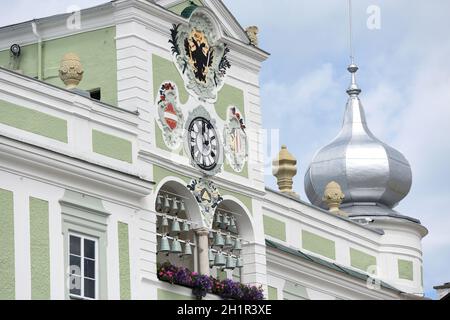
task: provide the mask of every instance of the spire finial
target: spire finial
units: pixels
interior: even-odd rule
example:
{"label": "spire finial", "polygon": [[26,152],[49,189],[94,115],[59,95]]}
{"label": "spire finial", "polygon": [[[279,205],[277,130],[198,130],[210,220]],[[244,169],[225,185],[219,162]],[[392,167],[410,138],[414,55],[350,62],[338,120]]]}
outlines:
{"label": "spire finial", "polygon": [[356,73],[359,69],[357,65],[355,64],[354,60],[353,39],[352,17],[352,0],[348,0],[349,14],[349,35],[350,57],[351,62],[350,66],[346,69],[351,73],[351,84],[347,91],[347,92],[350,96],[355,95],[359,95],[361,92],[361,90],[356,83]]}
{"label": "spire finial", "polygon": [[351,83],[348,89],[347,88],[347,93],[351,96],[356,96],[360,94],[361,93],[361,89],[358,86],[356,82],[356,73],[359,69],[357,65],[353,62],[352,62],[350,66],[346,69],[351,73]]}

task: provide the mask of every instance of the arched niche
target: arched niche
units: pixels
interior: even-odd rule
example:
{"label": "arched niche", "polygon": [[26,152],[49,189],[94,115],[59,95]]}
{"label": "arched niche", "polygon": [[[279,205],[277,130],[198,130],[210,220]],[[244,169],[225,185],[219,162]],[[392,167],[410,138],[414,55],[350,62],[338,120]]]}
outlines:
{"label": "arched niche", "polygon": [[250,213],[242,203],[237,199],[231,196],[225,196],[222,196],[224,200],[220,203],[216,210],[216,214],[222,212],[227,212],[235,217],[238,229],[238,233],[240,237],[246,241],[254,242],[255,238],[254,228],[253,224],[253,220]]}
{"label": "arched niche", "polygon": [[[193,271],[197,269],[197,265],[198,253],[196,249],[198,245],[195,230],[202,227],[202,220],[199,207],[196,199],[187,188],[185,181],[174,177],[167,177],[160,182],[159,186],[155,191],[153,202],[153,209],[157,214],[157,247],[158,245],[157,262],[160,263],[170,262],[174,266],[183,266]],[[171,249],[175,238],[179,240],[183,252],[180,254],[159,252],[161,247],[162,235],[168,236]],[[189,226],[189,231],[172,232],[172,225],[176,220],[182,230],[183,222],[186,222]],[[192,256],[183,255],[188,242],[191,246]],[[167,198],[170,207],[170,211],[164,210],[164,205]],[[168,221],[168,227],[163,227],[162,223],[165,216]],[[157,202],[159,196],[162,200],[162,208],[158,208]],[[172,211],[173,201],[177,202],[177,211]],[[181,202],[183,202],[185,210],[181,210]]]}
{"label": "arched niche", "polygon": [[181,179],[174,177],[167,177],[161,181],[158,187],[155,191],[155,195],[153,201],[153,209],[156,213],[156,201],[159,194],[164,192],[174,194],[185,200],[186,212],[186,216],[185,218],[193,222],[197,228],[200,228],[202,224],[202,218],[199,207],[197,201],[191,192],[187,188],[187,183]]}
{"label": "arched niche", "polygon": [[[255,239],[254,225],[250,213],[242,203],[237,199],[231,196],[223,196],[223,201],[218,206],[215,211],[213,226],[213,229],[223,235],[230,234],[233,238],[233,240],[240,239],[242,246],[242,251],[238,252],[229,249],[221,249],[225,255],[231,254],[236,258],[242,258],[246,246],[254,243]],[[246,261],[243,258],[243,268],[236,268],[233,270],[228,270],[211,266],[211,274],[222,280],[226,278],[238,281],[242,281],[242,273],[245,268],[249,266],[250,261]],[[231,222],[227,226],[224,222],[224,216],[227,216],[228,220],[235,219],[235,228],[231,228]],[[210,247],[216,249],[215,243],[215,239],[210,239]],[[218,221],[222,221],[222,223],[218,225]]]}

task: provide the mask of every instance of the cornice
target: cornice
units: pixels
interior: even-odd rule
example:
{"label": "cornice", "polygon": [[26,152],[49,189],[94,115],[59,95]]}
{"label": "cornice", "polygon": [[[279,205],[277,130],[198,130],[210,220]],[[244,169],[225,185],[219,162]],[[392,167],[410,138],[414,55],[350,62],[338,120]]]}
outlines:
{"label": "cornice", "polygon": [[[0,135],[0,156],[3,160],[0,165],[3,170],[8,171],[12,170],[9,166],[5,166],[6,160],[15,163],[21,163],[25,164],[29,167],[39,168],[39,171],[49,171],[60,175],[73,176],[84,179],[90,183],[94,182],[130,195],[137,197],[144,197],[152,193],[154,182],[145,180],[137,175],[112,169],[108,167],[93,163],[44,148],[32,145],[25,142]],[[36,175],[32,176],[28,173],[30,177],[43,181],[45,178]],[[14,172],[22,176],[27,176],[26,172]],[[57,185],[58,181],[46,181],[52,184]]]}
{"label": "cornice", "polygon": [[[82,96],[76,93],[36,79],[2,68],[0,68],[0,84],[4,84],[0,88],[0,93],[4,93],[7,96],[11,96],[34,103],[40,104],[54,110],[69,114],[73,114],[78,117],[87,119],[93,122],[103,123],[77,112],[77,109],[94,113],[98,115],[121,123],[127,126],[137,127],[138,123],[138,113],[115,107],[93,99]],[[70,105],[73,109],[61,108],[57,107],[51,104],[43,103],[42,100],[35,100],[30,97],[31,93],[55,103],[63,103],[65,106]],[[16,89],[26,92],[28,94],[19,94],[6,89],[6,85],[12,85]],[[127,130],[121,126],[118,130],[135,134]]]}
{"label": "cornice", "polygon": [[[138,154],[139,158],[146,162],[166,168],[174,173],[196,179],[204,177],[202,173],[189,165],[187,165],[171,162],[163,155],[157,154],[151,151],[147,150],[140,150]],[[244,196],[250,197],[254,199],[263,201],[264,199],[265,192],[247,185],[240,184],[228,179],[223,178],[215,176],[209,179],[215,182],[219,188],[242,194]]]}
{"label": "cornice", "polygon": [[335,271],[325,269],[325,268],[315,264],[314,262],[310,262],[297,258],[273,248],[267,248],[267,266],[269,271],[269,263],[279,267],[287,269],[293,273],[302,273],[318,281],[325,281],[330,284],[338,286],[351,291],[356,292],[375,299],[386,299],[387,296],[394,299],[398,299],[398,295],[402,292],[399,290],[393,290],[382,288],[382,290],[371,290],[367,288],[365,282],[361,284],[361,280],[352,279],[350,276],[342,275]]}

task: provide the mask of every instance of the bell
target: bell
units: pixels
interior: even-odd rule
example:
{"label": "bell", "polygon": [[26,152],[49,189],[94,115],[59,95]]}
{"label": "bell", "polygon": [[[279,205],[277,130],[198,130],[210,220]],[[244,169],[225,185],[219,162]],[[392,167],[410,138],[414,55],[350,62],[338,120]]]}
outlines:
{"label": "bell", "polygon": [[190,226],[188,222],[184,221],[183,222],[181,227],[181,231],[184,232],[189,232],[190,230]]}
{"label": "bell", "polygon": [[174,238],[174,241],[173,239],[172,244],[170,252],[174,254],[178,254],[182,253],[182,248],[180,243],[178,239],[179,238]]}
{"label": "bell", "polygon": [[227,230],[227,226],[229,225],[229,217],[225,214],[223,214],[222,219],[222,221],[219,227],[219,228],[223,230]]}
{"label": "bell", "polygon": [[229,230],[234,233],[236,234],[237,232],[236,219],[233,217],[232,216],[230,223],[230,225]]}
{"label": "bell", "polygon": [[220,252],[216,254],[214,262],[214,266],[218,267],[222,267],[226,265],[226,260],[224,256],[221,252]]}
{"label": "bell", "polygon": [[241,269],[239,268],[243,268],[243,262],[242,258],[238,257],[240,258],[237,258],[236,265],[235,267]]}
{"label": "bell", "polygon": [[163,236],[161,239],[159,251],[157,252],[164,253],[168,253],[170,250],[169,240],[168,240],[167,236]]}
{"label": "bell", "polygon": [[159,212],[161,212],[162,208],[162,202],[161,197],[163,196],[159,195],[157,197],[155,208],[156,206],[156,211]]}
{"label": "bell", "polygon": [[161,226],[164,227],[168,227],[169,225],[168,219],[167,216],[164,215],[162,219],[162,221]]}
{"label": "bell", "polygon": [[174,219],[172,222],[171,231],[171,233],[177,233],[181,232],[180,225],[178,221],[178,219]]}
{"label": "bell", "polygon": [[177,202],[178,202],[178,200],[174,198],[172,202],[171,213],[175,215],[177,214],[179,210]]}
{"label": "bell", "polygon": [[233,250],[236,251],[240,252],[242,249],[241,240],[237,238],[234,243],[234,245]]}
{"label": "bell", "polygon": [[215,226],[218,227],[221,225],[222,221],[221,216],[222,218],[222,214],[218,212],[215,216]]}
{"label": "bell", "polygon": [[192,255],[192,251],[191,246],[189,241],[187,241],[185,245],[185,250],[183,255],[186,256],[190,256]]}
{"label": "bell", "polygon": [[232,270],[236,267],[236,265],[234,259],[231,255],[228,255],[226,259],[226,264],[225,269]]}
{"label": "bell", "polygon": [[225,246],[224,245],[224,240],[221,234],[220,233],[216,233],[215,235],[214,246],[221,247]]}
{"label": "bell", "polygon": [[226,215],[225,215],[223,219],[224,229],[228,229],[230,226],[230,216]]}
{"label": "bell", "polygon": [[214,262],[215,258],[215,256],[214,252],[212,248],[210,248],[208,254],[209,260],[210,262]]}
{"label": "bell", "polygon": [[180,209],[179,213],[183,215],[186,213],[185,205],[183,200],[180,200]]}
{"label": "bell", "polygon": [[210,240],[214,239],[214,233],[213,232],[209,232],[209,236],[208,236]]}
{"label": "bell", "polygon": [[169,199],[168,197],[164,197],[164,201],[163,212],[165,213],[169,213],[170,211],[170,204]]}
{"label": "bell", "polygon": [[227,248],[233,247],[233,241],[231,237],[230,233],[228,233],[225,240],[225,247],[229,247]]}

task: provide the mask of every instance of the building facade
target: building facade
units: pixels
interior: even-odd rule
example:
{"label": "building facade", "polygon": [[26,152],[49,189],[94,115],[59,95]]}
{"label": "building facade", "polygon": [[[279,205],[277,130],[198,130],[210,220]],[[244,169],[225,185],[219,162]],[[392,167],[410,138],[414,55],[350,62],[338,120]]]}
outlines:
{"label": "building facade", "polygon": [[[305,184],[311,204],[299,199],[292,190],[292,178],[296,171],[295,160],[284,147],[274,165],[280,192],[266,188],[264,181],[264,154],[259,75],[262,64],[270,55],[258,47],[256,27],[244,30],[220,0],[175,1],[116,0],[75,14],[64,14],[0,28],[0,299],[193,299],[192,289],[162,281],[159,270],[165,262],[202,274],[262,287],[266,299],[414,299],[424,296],[421,239],[428,233],[418,220],[401,215],[392,209],[408,193],[411,180],[406,160],[373,137],[366,125],[353,70],[345,121],[340,145],[352,145],[366,133],[371,143],[381,143],[385,152],[374,151],[361,158],[348,156],[352,151],[319,152],[306,175]],[[208,294],[206,299],[219,299],[218,295]],[[364,144],[355,150],[368,149]]]}

